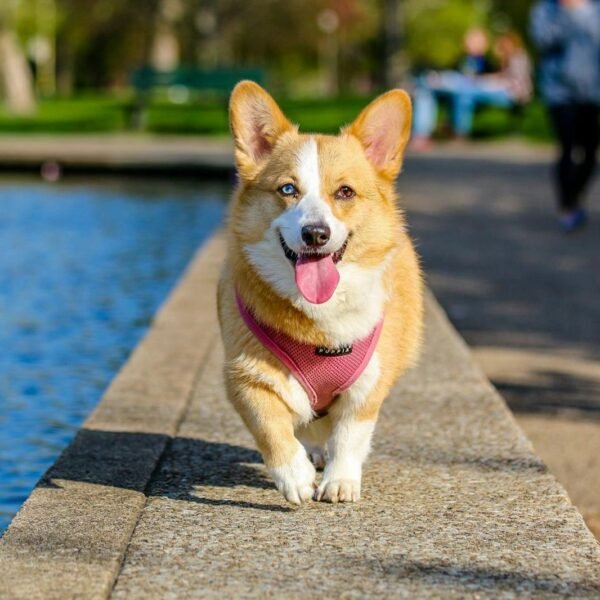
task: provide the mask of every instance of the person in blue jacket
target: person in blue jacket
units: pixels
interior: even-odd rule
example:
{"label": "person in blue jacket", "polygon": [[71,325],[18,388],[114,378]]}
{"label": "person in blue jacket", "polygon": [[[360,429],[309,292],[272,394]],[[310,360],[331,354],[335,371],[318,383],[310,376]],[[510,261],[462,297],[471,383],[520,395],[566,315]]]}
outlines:
{"label": "person in blue jacket", "polygon": [[541,53],[539,86],[547,106],[561,150],[556,169],[561,228],[566,232],[574,231],[585,224],[587,216],[582,204],[583,194],[593,174],[599,140],[598,124],[600,101],[600,2],[593,0],[540,0],[532,9],[530,24],[532,38]]}

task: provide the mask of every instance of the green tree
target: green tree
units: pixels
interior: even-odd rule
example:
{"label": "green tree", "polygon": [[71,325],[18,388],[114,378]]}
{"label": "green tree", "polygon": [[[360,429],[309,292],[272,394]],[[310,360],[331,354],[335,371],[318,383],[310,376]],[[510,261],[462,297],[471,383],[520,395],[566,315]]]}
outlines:
{"label": "green tree", "polygon": [[512,0],[493,0],[493,25],[499,29],[512,29],[516,31],[527,40],[529,16],[534,1]]}
{"label": "green tree", "polygon": [[102,88],[123,86],[127,84],[131,69],[147,62],[154,34],[158,4],[157,0],[85,0],[57,0],[58,18],[57,45],[57,64],[59,85],[64,93],[73,88]]}
{"label": "green tree", "polygon": [[[309,81],[318,79],[323,70],[336,68],[335,77],[343,90],[351,86],[356,78],[370,73],[376,62],[370,45],[378,30],[378,0],[287,0],[283,2],[268,0],[188,0],[186,4],[186,17],[181,20],[180,35],[182,60],[187,63],[211,66],[249,65],[262,67],[268,70],[272,86],[293,91],[297,87],[306,87]],[[335,14],[332,28],[325,27],[320,17],[325,10]]]}
{"label": "green tree", "polygon": [[439,68],[448,68],[454,66],[463,54],[463,37],[466,30],[470,27],[477,25],[484,25],[488,22],[490,4],[485,0],[454,0],[450,2],[445,0],[406,0],[405,15],[406,39],[406,48],[413,66],[423,66]]}

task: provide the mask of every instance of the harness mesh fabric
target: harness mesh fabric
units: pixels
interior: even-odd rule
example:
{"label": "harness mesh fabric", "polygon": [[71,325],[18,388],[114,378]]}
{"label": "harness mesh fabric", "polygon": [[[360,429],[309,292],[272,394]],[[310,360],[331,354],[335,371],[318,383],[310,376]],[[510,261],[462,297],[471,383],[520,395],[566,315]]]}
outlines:
{"label": "harness mesh fabric", "polygon": [[340,393],[348,389],[360,376],[366,367],[375,349],[383,323],[381,320],[368,336],[355,342],[350,353],[337,356],[333,355],[316,355],[316,346],[297,341],[284,333],[259,322],[243,303],[240,298],[236,296],[239,312],[248,327],[265,347],[284,363],[301,384],[309,396],[312,409],[316,412],[323,412]]}

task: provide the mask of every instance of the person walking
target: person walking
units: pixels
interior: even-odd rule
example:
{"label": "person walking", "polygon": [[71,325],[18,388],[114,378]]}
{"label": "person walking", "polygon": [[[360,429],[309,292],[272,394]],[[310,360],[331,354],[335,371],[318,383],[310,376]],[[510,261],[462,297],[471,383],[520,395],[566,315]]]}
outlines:
{"label": "person walking", "polygon": [[596,0],[540,0],[532,9],[530,22],[531,36],[541,54],[540,77],[540,89],[548,110],[560,147],[560,156],[556,166],[556,177],[560,215],[559,224],[562,230],[567,233],[577,230],[587,222],[587,215],[583,207],[583,194],[593,174],[599,140],[598,122],[600,113],[600,2]]}

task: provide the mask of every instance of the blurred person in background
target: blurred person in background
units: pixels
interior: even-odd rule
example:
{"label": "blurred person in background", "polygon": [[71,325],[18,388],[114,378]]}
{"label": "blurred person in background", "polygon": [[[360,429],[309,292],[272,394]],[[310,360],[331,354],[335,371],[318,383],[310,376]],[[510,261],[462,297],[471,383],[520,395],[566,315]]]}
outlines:
{"label": "blurred person in background", "polygon": [[494,73],[486,57],[489,45],[488,35],[483,29],[477,28],[468,31],[465,36],[465,46],[466,56],[459,71],[444,71],[440,73],[428,73],[418,79],[414,95],[414,112],[413,149],[420,150],[427,149],[431,143],[431,137],[437,121],[438,100],[446,98],[450,101],[451,119],[454,135],[459,138],[466,138],[471,132],[475,108],[480,105],[494,105],[509,109],[528,101],[532,96],[531,64],[520,37],[515,32],[508,32],[499,36],[493,49],[501,68]]}
{"label": "blurred person in background", "polygon": [[593,0],[542,0],[535,5],[531,14],[531,35],[541,54],[540,77],[540,89],[547,106],[561,150],[556,170],[560,216],[559,223],[562,230],[567,233],[577,230],[586,223],[587,215],[582,206],[582,195],[594,171],[599,137],[598,126],[600,99],[600,2]]}

